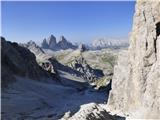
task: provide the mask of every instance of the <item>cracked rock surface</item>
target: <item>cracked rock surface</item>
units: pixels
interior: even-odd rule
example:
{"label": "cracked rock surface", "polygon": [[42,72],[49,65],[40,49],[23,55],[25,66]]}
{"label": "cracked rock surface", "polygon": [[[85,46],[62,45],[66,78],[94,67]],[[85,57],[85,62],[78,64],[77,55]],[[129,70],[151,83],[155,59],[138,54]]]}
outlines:
{"label": "cracked rock surface", "polygon": [[122,64],[118,64],[114,69],[114,75],[112,83],[112,90],[110,93],[109,102],[108,104],[112,110],[119,110],[124,112],[128,112],[135,118],[149,118],[160,119],[160,86],[160,33],[160,0],[152,1],[138,0],[136,4],[135,12],[134,17],[133,26],[130,38],[130,44],[129,49],[127,53],[123,53],[119,58],[119,63],[122,63],[123,60],[127,62]]}

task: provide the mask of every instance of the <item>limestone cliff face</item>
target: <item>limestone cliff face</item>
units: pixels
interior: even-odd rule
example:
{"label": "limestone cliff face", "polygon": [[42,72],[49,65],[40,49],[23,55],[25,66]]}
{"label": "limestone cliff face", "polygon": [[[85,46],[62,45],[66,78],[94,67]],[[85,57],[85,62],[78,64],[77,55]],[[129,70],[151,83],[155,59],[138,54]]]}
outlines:
{"label": "limestone cliff face", "polygon": [[[151,1],[138,0],[136,4],[136,9],[134,17],[133,26],[130,38],[130,46],[128,51],[128,55],[124,58],[122,54],[117,66],[115,67],[115,71],[112,84],[112,90],[110,94],[108,105],[113,109],[118,110],[131,112],[136,111],[142,111],[137,113],[137,118],[160,118],[159,113],[160,115],[160,0],[155,0]],[[123,58],[126,62],[122,66],[122,60]]]}

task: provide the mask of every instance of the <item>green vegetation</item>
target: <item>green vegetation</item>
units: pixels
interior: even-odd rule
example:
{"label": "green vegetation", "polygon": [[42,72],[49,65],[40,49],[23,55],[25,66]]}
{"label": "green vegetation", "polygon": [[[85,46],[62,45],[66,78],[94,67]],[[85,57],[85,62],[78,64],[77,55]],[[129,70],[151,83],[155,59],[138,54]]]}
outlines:
{"label": "green vegetation", "polygon": [[69,66],[73,63],[74,59],[72,60],[71,60],[66,63],[64,64],[68,66]]}
{"label": "green vegetation", "polygon": [[99,89],[101,87],[105,87],[109,84],[111,79],[112,79],[112,75],[110,76],[105,76],[102,78],[96,81],[95,82],[96,88]]}
{"label": "green vegetation", "polygon": [[58,60],[60,60],[64,59],[67,54],[60,54],[56,56],[57,61]]}
{"label": "green vegetation", "polygon": [[117,59],[117,56],[111,54],[107,54],[107,55],[101,57],[101,59],[103,62],[108,64],[109,63],[112,67],[113,68]]}

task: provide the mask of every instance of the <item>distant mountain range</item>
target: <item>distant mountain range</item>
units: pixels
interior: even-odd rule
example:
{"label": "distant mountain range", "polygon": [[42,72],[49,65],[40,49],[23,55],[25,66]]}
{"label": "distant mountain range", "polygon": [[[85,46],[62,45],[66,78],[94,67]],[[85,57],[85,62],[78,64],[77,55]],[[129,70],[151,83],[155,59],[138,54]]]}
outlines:
{"label": "distant mountain range", "polygon": [[[90,45],[86,44],[83,44],[83,46],[84,46],[88,49],[94,50],[106,48],[115,48],[128,47],[128,41],[127,39],[117,38],[101,38],[93,40],[91,44]],[[78,49],[80,47],[77,47],[82,45],[80,44],[74,44],[68,41],[64,36],[60,36],[60,38],[58,42],[56,38],[54,35],[51,35],[51,36],[46,39],[47,38],[43,39],[43,40],[41,44],[41,48],[45,49],[58,50],[74,49]]]}
{"label": "distant mountain range", "polygon": [[72,44],[71,42],[67,41],[65,37],[64,36],[60,36],[60,39],[57,43],[56,37],[52,35],[47,39],[46,38],[42,41],[41,46],[41,47],[45,49],[60,50],[71,49],[75,49],[79,47],[77,46]]}
{"label": "distant mountain range", "polygon": [[92,49],[96,49],[111,48],[117,48],[124,47],[128,47],[129,44],[127,39],[123,38],[98,38],[100,39],[96,39],[91,43],[91,47]]}

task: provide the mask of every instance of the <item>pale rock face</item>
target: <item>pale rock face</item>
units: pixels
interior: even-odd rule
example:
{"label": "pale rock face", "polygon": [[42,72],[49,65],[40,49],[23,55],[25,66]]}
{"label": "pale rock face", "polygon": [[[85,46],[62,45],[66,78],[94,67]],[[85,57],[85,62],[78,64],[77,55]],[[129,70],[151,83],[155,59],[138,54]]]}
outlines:
{"label": "pale rock face", "polygon": [[[126,112],[138,111],[143,110],[137,114],[139,115],[134,114],[136,118],[155,118],[159,119],[160,109],[160,53],[160,1],[150,1],[138,0],[136,4],[136,11],[134,17],[133,26],[130,38],[130,45],[128,53],[128,57],[122,57],[126,61],[122,67],[122,64],[118,64],[115,68],[114,78],[112,84],[112,90],[110,93],[110,95],[108,104],[112,110],[120,110]],[[124,76],[120,75],[124,73]]]}

